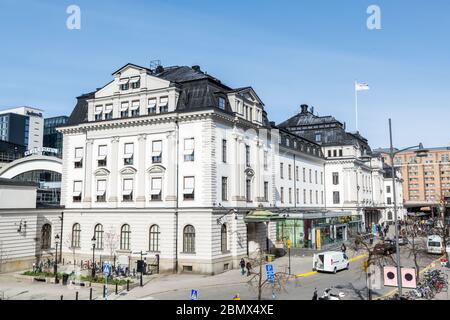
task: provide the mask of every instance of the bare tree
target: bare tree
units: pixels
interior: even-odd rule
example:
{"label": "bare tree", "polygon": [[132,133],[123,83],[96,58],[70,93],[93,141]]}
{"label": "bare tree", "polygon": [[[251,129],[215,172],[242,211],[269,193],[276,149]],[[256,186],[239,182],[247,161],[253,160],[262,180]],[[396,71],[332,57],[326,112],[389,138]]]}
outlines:
{"label": "bare tree", "polygon": [[448,223],[448,221],[445,217],[445,216],[446,211],[445,202],[441,202],[440,211],[441,216],[440,217],[436,217],[433,222],[433,234],[440,236],[442,240],[444,251],[443,253],[448,261],[449,255],[446,249],[446,246],[449,241],[450,237],[450,227]]}
{"label": "bare tree", "polygon": [[76,249],[78,249],[74,246],[72,246],[72,232],[71,232],[67,234],[65,239],[64,242],[65,246],[70,249],[71,249],[72,253],[72,256],[74,269],[75,271],[76,265]]}
{"label": "bare tree", "polygon": [[109,259],[113,259],[119,243],[119,237],[114,228],[111,226],[108,232],[105,232],[105,245],[106,249],[108,249],[110,254]]}
{"label": "bare tree", "polygon": [[252,267],[250,279],[247,284],[250,286],[251,290],[256,291],[258,295],[258,300],[262,300],[263,293],[269,293],[273,294],[283,292],[281,291],[287,292],[286,288],[290,280],[293,280],[295,277],[284,272],[276,272],[274,275],[274,281],[270,282],[265,275],[265,271],[263,267],[266,264],[264,251],[262,249],[258,249],[253,253],[251,258],[248,259]]}
{"label": "bare tree", "polygon": [[406,238],[407,242],[407,246],[406,247],[409,252],[409,257],[412,257],[415,266],[416,272],[416,279],[419,279],[420,273],[419,257],[424,253],[424,248],[421,244],[419,230],[418,221],[414,220],[415,219],[411,219],[407,221],[406,226],[402,235]]}

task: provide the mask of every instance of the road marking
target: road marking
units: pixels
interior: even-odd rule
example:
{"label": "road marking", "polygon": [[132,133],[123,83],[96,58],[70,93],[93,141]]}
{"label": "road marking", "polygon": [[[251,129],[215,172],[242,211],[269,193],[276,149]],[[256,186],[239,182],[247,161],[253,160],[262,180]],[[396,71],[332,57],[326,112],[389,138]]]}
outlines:
{"label": "road marking", "polygon": [[[295,275],[295,277],[308,277],[318,273],[317,271],[312,271],[307,273],[299,274]],[[367,255],[366,254],[362,254],[350,259],[349,262],[353,262],[361,259],[367,257]]]}
{"label": "road marking", "polygon": [[[419,270],[419,274],[422,274],[431,268],[433,264],[434,264],[439,261],[442,257],[439,258],[431,262],[428,266],[424,267],[420,272]],[[398,288],[392,290],[386,294],[380,297],[375,298],[374,300],[379,300],[388,297],[392,295],[399,290],[398,289]]]}

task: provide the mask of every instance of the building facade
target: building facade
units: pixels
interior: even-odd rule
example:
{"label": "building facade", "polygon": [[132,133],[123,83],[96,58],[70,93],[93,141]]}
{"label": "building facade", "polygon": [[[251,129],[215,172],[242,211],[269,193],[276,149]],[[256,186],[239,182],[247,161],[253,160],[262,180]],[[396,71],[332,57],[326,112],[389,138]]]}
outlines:
{"label": "building facade", "polygon": [[68,120],[68,116],[56,116],[58,117],[45,118],[44,121],[43,144],[43,147],[51,148],[57,150],[56,156],[62,157],[63,137],[61,133],[56,130],[57,127],[62,126],[66,124]]}
{"label": "building facade", "polygon": [[15,108],[5,109],[0,111],[0,140],[2,140],[25,146],[27,150],[42,147],[43,143],[43,119],[42,110],[31,107],[19,107]]}

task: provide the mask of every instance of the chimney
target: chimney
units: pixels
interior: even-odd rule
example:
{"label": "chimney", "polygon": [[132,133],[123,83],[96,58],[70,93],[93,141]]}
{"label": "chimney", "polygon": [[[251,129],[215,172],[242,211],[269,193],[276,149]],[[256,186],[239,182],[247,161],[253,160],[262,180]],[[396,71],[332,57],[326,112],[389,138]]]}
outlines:
{"label": "chimney", "polygon": [[312,105],[310,113],[311,112],[314,116],[314,107]]}
{"label": "chimney", "polygon": [[159,65],[158,65],[155,70],[155,74],[156,73],[158,74],[163,72],[164,70],[163,66]]}
{"label": "chimney", "polygon": [[303,114],[308,112],[308,105],[304,104],[302,104],[301,107],[301,113]]}
{"label": "chimney", "polygon": [[192,69],[197,72],[201,72],[200,66],[198,65],[194,65],[193,64]]}

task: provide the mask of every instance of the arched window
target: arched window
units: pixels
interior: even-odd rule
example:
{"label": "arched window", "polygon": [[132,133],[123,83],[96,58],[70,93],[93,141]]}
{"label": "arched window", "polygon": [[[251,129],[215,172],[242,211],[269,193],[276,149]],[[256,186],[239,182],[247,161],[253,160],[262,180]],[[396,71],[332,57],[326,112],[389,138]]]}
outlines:
{"label": "arched window", "polygon": [[149,251],[154,252],[160,251],[159,250],[159,241],[160,233],[159,226],[155,224],[156,225],[152,225],[149,230]]}
{"label": "arched window", "polygon": [[130,236],[131,230],[130,232],[130,227],[128,224],[124,224],[121,228],[120,248],[122,250],[130,250]]}
{"label": "arched window", "polygon": [[222,252],[226,252],[228,251],[227,242],[227,228],[225,224],[224,223],[221,227],[221,250]]}
{"label": "arched window", "polygon": [[50,249],[51,243],[51,225],[49,224],[44,224],[41,231],[41,249]]}
{"label": "arched window", "polygon": [[95,227],[94,231],[94,235],[96,240],[96,248],[101,249],[103,249],[103,228],[102,224],[97,224]]}
{"label": "arched window", "polygon": [[183,234],[183,252],[186,253],[195,253],[195,229],[192,225],[188,225],[184,227]]}
{"label": "arched window", "polygon": [[80,246],[80,238],[81,230],[80,225],[79,223],[75,223],[72,228],[72,232],[71,247],[74,248],[79,248]]}

